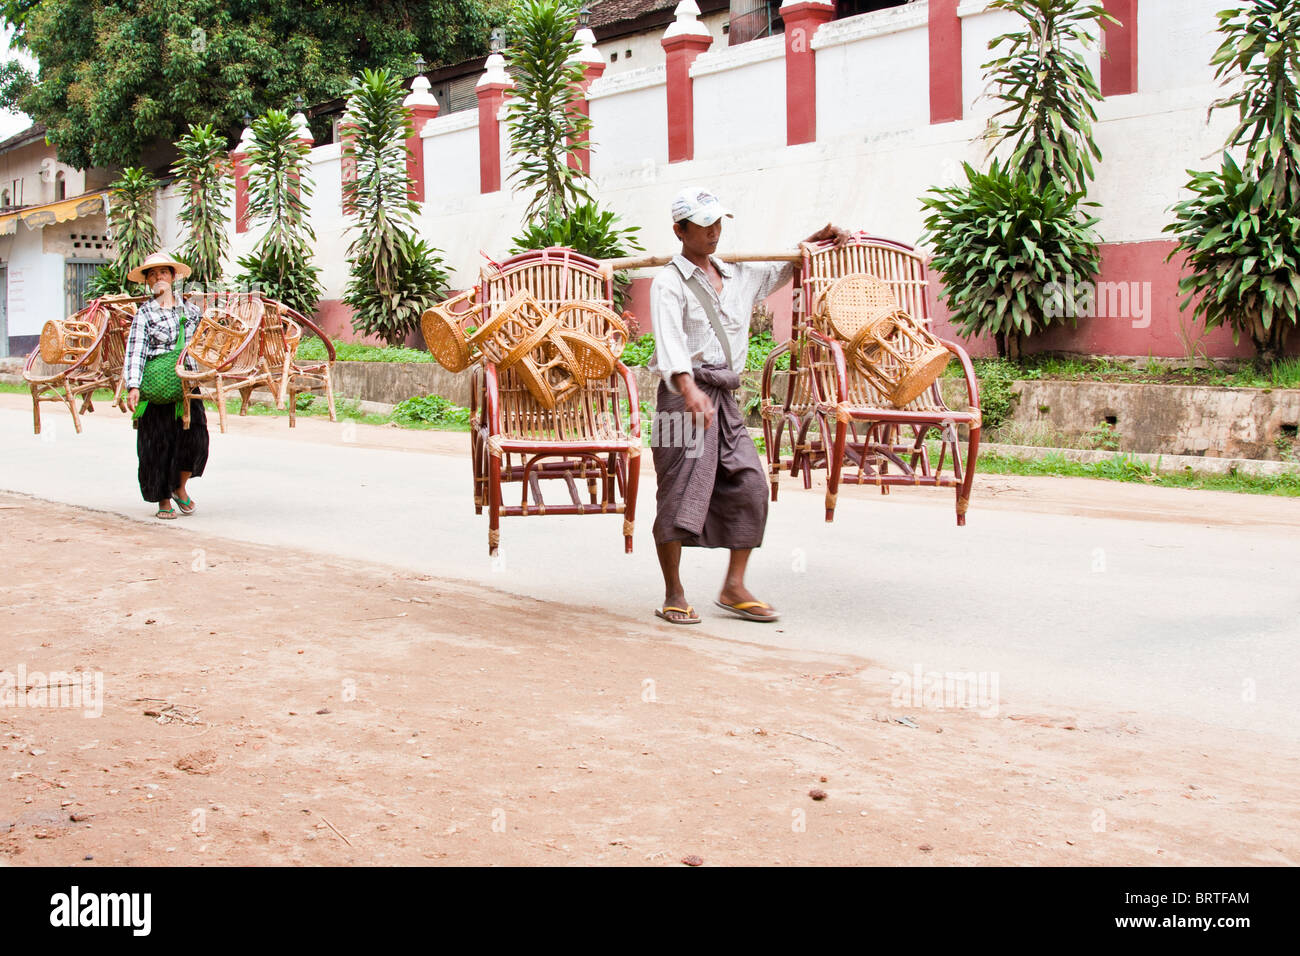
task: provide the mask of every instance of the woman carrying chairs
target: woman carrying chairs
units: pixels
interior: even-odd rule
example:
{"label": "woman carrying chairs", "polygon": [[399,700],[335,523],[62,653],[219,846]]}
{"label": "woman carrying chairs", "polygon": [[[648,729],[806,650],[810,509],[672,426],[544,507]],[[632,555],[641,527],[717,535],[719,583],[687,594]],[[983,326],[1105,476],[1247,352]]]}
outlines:
{"label": "woman carrying chairs", "polygon": [[193,513],[196,506],[187,489],[189,478],[203,475],[208,456],[209,440],[202,400],[189,398],[190,428],[183,428],[181,402],[185,398],[175,366],[187,340],[194,336],[201,316],[197,307],[183,302],[173,291],[174,281],[190,276],[190,268],[161,251],[149,255],[142,264],[128,274],[130,281],[147,283],[155,297],[140,304],[129,331],[124,372],[128,407],[132,412],[137,430],[138,478],[143,499],[158,504],[155,518],[169,519]]}

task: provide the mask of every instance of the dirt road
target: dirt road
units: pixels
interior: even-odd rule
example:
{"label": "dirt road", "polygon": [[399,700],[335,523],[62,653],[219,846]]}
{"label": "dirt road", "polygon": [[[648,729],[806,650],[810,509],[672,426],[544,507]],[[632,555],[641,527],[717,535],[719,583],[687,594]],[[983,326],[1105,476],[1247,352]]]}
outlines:
{"label": "dirt road", "polygon": [[[1300,861],[1300,767],[1292,740],[1101,707],[1020,711],[1011,699],[994,716],[900,700],[888,672],[867,660],[693,636],[648,621],[279,548],[208,538],[200,549],[178,529],[4,493],[0,500],[6,547],[0,551],[0,667],[24,674],[25,699],[11,685],[0,713],[0,859],[15,865],[228,864],[663,864],[906,864],[1294,864]],[[54,672],[65,687],[42,692]]]}

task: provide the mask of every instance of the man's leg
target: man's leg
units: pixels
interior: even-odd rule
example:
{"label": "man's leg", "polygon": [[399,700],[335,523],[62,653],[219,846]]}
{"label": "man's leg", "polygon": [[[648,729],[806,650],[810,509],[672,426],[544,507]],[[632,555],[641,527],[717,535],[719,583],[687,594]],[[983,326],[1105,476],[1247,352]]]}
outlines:
{"label": "man's leg", "polygon": [[[665,582],[665,592],[664,607],[689,608],[679,573],[682,545],[680,541],[671,541],[656,545],[657,554]],[[671,611],[665,610],[664,614],[672,620],[685,620],[692,616],[681,611]]]}
{"label": "man's leg", "polygon": [[[744,577],[752,549],[732,549],[727,572],[719,599],[723,604],[734,605],[758,600],[745,586]],[[776,617],[776,612],[773,608],[749,607],[746,612],[757,617]]]}

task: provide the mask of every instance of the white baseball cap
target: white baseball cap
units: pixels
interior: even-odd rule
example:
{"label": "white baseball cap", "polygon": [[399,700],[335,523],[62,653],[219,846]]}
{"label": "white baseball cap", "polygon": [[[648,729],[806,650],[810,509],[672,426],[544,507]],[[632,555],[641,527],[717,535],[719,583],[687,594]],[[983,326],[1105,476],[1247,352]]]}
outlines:
{"label": "white baseball cap", "polygon": [[672,214],[674,223],[688,220],[702,227],[710,226],[723,217],[734,218],[733,214],[721,205],[716,196],[708,190],[697,186],[691,186],[683,189],[674,199],[672,205]]}

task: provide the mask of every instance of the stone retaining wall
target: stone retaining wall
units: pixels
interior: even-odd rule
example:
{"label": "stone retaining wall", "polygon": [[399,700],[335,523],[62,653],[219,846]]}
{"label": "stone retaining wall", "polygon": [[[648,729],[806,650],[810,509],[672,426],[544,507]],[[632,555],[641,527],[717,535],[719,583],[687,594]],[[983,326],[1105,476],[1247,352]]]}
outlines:
{"label": "stone retaining wall", "polygon": [[[1121,451],[1222,458],[1278,460],[1300,455],[1295,428],[1300,420],[1300,390],[1280,390],[1054,381],[1021,381],[1014,384],[1019,397],[1011,420],[1028,425],[1041,424],[1077,440],[1104,423],[1112,424]],[[469,372],[452,374],[435,364],[340,362],[334,367],[337,395],[393,405],[413,395],[438,394],[460,405],[469,405]],[[634,369],[641,401],[654,408],[658,379],[643,368]],[[942,379],[941,386],[951,408],[965,408],[965,384],[959,379]],[[746,373],[740,399],[743,406],[759,389],[759,373]],[[761,424],[756,414],[750,416],[750,425]]]}
{"label": "stone retaining wall", "polygon": [[1300,390],[1055,381],[1020,381],[1014,386],[1019,396],[1012,420],[1024,423],[1043,423],[1060,432],[1079,438],[1105,423],[1112,426],[1121,451],[1222,458],[1283,459],[1296,454],[1297,425],[1300,421]]}

